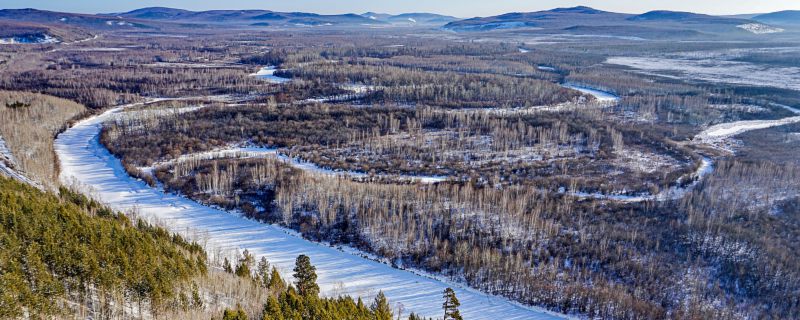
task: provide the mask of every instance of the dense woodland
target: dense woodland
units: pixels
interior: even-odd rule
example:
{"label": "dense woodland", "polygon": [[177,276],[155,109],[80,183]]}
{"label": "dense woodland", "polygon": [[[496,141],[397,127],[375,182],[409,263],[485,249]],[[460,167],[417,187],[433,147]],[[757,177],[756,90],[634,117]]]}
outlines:
{"label": "dense woodland", "polygon": [[[447,276],[481,290],[556,311],[596,318],[655,319],[712,319],[791,318],[800,313],[800,261],[797,257],[799,181],[796,157],[776,143],[795,143],[796,126],[743,134],[743,147],[737,155],[691,141],[707,125],[747,119],[776,119],[789,115],[769,102],[796,105],[800,100],[796,91],[694,83],[636,73],[603,62],[607,56],[621,52],[647,53],[714,49],[735,44],[688,43],[682,46],[627,44],[612,48],[600,42],[539,45],[524,54],[517,40],[486,42],[467,38],[454,41],[378,32],[364,35],[310,32],[306,34],[264,33],[197,35],[197,39],[132,37],[125,39],[103,39],[90,45],[123,50],[43,52],[19,49],[2,66],[0,88],[46,93],[98,108],[156,97],[196,97],[187,101],[151,104],[153,110],[204,106],[195,111],[123,116],[105,127],[100,141],[124,162],[128,171],[158,186],[205,203],[240,210],[252,218],[293,228],[309,239],[349,245],[387,259],[399,268],[417,268]],[[259,288],[214,315],[226,319],[341,318],[342,314],[382,319],[382,301],[367,303],[349,298],[322,299],[300,292],[314,286],[288,286],[278,277],[264,277],[266,266],[243,255],[207,272],[219,280],[232,273]],[[236,158],[177,162],[148,171],[141,169],[157,162],[233,145],[277,147],[282,154],[311,162],[320,167],[372,174],[368,179],[352,179],[302,171],[281,160]],[[566,191],[651,195],[678,185],[692,185],[681,200],[627,203],[576,196]],[[620,102],[606,105],[557,83],[581,84],[621,95]],[[278,75],[293,79],[279,85],[248,76],[266,64],[279,66]],[[398,183],[390,178],[398,174],[448,176],[446,181],[433,184]],[[703,157],[714,158],[714,172],[694,186],[689,177]],[[791,57],[756,55],[741,58],[750,61],[791,62]]]}

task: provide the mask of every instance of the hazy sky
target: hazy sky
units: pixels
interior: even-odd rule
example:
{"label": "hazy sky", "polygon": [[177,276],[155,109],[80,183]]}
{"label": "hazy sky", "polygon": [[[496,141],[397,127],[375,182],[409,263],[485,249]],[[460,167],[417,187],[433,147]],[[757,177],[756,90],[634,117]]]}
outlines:
{"label": "hazy sky", "polygon": [[32,8],[71,12],[95,13],[118,12],[149,6],[162,6],[195,10],[222,9],[265,9],[279,11],[300,11],[329,14],[338,13],[362,13],[368,11],[392,13],[413,12],[430,12],[454,15],[460,17],[489,16],[507,12],[544,10],[559,7],[583,5],[609,11],[637,13],[658,9],[700,12],[714,14],[759,13],[791,9],[800,11],[800,1],[796,0],[637,0],[598,0],[590,1],[552,0],[401,0],[389,1],[367,0],[183,0],[5,0],[0,0],[0,8]]}

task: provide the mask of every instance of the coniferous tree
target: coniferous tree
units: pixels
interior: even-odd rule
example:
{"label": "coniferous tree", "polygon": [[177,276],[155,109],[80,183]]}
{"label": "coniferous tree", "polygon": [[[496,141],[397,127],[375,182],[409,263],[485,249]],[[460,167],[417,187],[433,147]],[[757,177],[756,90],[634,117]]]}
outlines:
{"label": "coniferous tree", "polygon": [[262,320],[284,320],[283,314],[283,310],[282,312],[281,306],[278,300],[275,296],[270,295],[264,307],[262,318]]}
{"label": "coniferous tree", "polygon": [[224,310],[223,315],[223,320],[247,320],[248,318],[244,310],[242,310],[241,306],[237,305],[237,306],[236,310],[232,310],[228,309]]}
{"label": "coniferous tree", "polygon": [[376,297],[371,307],[371,310],[374,314],[376,320],[392,320],[392,311],[387,299],[381,290]]}
{"label": "coniferous tree", "polygon": [[230,262],[227,257],[225,257],[223,263],[223,270],[228,273],[233,273],[233,269]]}
{"label": "coniferous tree", "polygon": [[463,320],[458,309],[460,303],[457,298],[453,289],[448,287],[444,290],[443,295],[445,302],[443,303],[444,315],[444,320]]}
{"label": "coniferous tree", "polygon": [[274,294],[279,294],[283,293],[286,289],[286,284],[280,275],[276,267],[273,266],[271,274],[269,278],[268,289]]}
{"label": "coniferous tree", "polygon": [[251,268],[255,260],[253,256],[249,252],[247,249],[245,249],[242,256],[239,260],[236,267],[235,274],[240,277],[252,277]]}
{"label": "coniferous tree", "polygon": [[260,285],[264,288],[269,288],[270,278],[269,262],[267,261],[265,257],[262,257],[259,262],[257,266],[257,279]]}
{"label": "coniferous tree", "polygon": [[294,270],[294,276],[296,280],[295,284],[300,295],[306,297],[312,296],[315,297],[319,295],[319,287],[316,282],[317,278],[316,269],[311,263],[309,257],[305,255],[299,255],[296,260],[296,264]]}

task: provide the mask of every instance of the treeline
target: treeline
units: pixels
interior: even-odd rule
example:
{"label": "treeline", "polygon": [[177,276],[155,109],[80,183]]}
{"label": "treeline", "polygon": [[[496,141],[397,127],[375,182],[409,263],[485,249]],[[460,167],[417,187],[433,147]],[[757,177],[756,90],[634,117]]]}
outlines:
{"label": "treeline", "polygon": [[[349,296],[328,297],[324,298],[319,296],[320,292],[317,283],[316,269],[308,256],[302,254],[297,257],[293,271],[294,283],[286,282],[275,267],[270,268],[269,262],[263,258],[256,263],[255,259],[246,249],[234,266],[226,258],[223,269],[228,273],[250,281],[266,291],[268,295],[262,309],[253,316],[248,317],[248,313],[239,306],[224,310],[221,320],[244,320],[251,318],[266,320],[288,319],[323,320],[351,319],[356,320],[386,320],[401,319],[405,310],[392,308],[381,290],[370,304],[365,304],[360,297],[356,300]],[[443,313],[446,320],[463,320],[458,309],[460,304],[452,289],[448,288],[443,293]],[[408,315],[408,320],[424,320],[424,318],[412,312]]]}
{"label": "treeline", "polygon": [[297,67],[279,73],[284,76],[306,79],[321,79],[327,82],[338,83],[359,83],[383,87],[367,98],[366,102],[383,102],[418,103],[453,108],[504,107],[502,108],[546,105],[570,101],[578,98],[580,94],[574,91],[566,89],[548,81],[487,74],[468,74],[452,72],[436,72],[413,68],[403,68],[385,65],[349,64],[339,63],[335,64],[315,64],[308,67]]}

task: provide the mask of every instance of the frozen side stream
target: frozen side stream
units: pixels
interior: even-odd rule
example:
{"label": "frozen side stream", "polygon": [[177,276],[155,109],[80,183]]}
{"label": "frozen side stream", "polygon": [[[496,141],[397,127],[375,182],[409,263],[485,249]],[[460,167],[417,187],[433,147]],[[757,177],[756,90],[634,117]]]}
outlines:
{"label": "frozen side stream", "polygon": [[763,129],[795,123],[800,123],[800,110],[789,106],[775,104],[778,106],[798,115],[798,116],[774,120],[749,120],[718,124],[710,127],[697,135],[694,139],[709,143],[717,142],[749,131]]}
{"label": "frozen side stream", "polygon": [[561,319],[566,317],[534,308],[525,307],[502,298],[489,295],[444,281],[437,280],[398,269],[320,244],[305,240],[291,232],[282,228],[246,219],[228,212],[204,206],[185,198],[165,193],[130,177],[124,170],[120,162],[98,142],[102,122],[112,117],[119,107],[101,115],[81,121],[57,137],[55,147],[61,163],[61,181],[68,185],[80,185],[88,193],[117,210],[136,210],[141,217],[164,223],[171,231],[191,235],[206,245],[211,254],[220,250],[248,249],[258,258],[265,257],[289,279],[297,255],[306,253],[317,268],[322,293],[327,295],[348,294],[371,300],[379,290],[383,290],[393,306],[403,305],[407,313],[413,311],[427,317],[441,316],[441,293],[448,285],[454,288],[462,304],[461,311],[466,319]]}
{"label": "frozen side stream", "polygon": [[256,73],[250,75],[269,82],[278,84],[287,82],[292,79],[280,77],[273,74],[277,71],[277,67],[273,66],[268,66],[262,68]]}
{"label": "frozen side stream", "polygon": [[[274,158],[279,160],[295,168],[311,173],[330,176],[343,176],[354,178],[369,178],[374,176],[362,172],[335,170],[321,167],[311,162],[304,161],[281,154],[274,148],[250,147],[230,147],[228,148],[220,149],[192,154],[182,155],[176,159],[156,163],[147,168],[139,168],[147,171],[160,167],[190,160],[206,160],[221,159]],[[377,174],[373,177],[379,177],[392,178],[396,180],[428,184],[446,181],[448,177],[442,176],[404,175],[391,175]]]}

